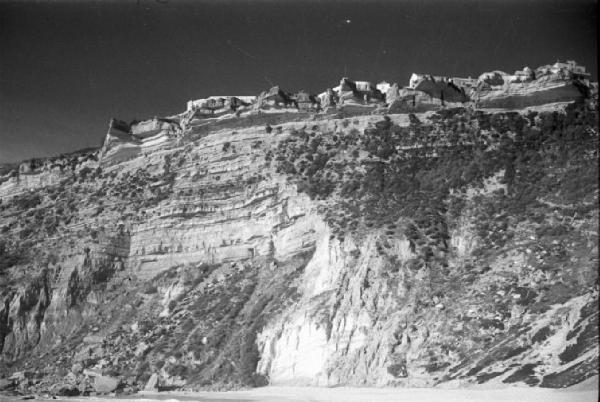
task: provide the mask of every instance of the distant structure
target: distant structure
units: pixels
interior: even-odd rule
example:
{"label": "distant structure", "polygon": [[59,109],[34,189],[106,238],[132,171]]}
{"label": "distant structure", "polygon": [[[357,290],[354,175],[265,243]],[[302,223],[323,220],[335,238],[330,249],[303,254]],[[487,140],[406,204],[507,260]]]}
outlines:
{"label": "distant structure", "polygon": [[260,94],[257,99],[254,106],[256,109],[267,108],[287,108],[292,106],[297,107],[297,103],[292,94],[283,90],[278,86],[274,86],[267,91]]}
{"label": "distant structure", "polygon": [[[478,108],[516,108],[545,103],[570,101],[587,98],[598,92],[597,83],[590,82],[590,75],[582,65],[570,60],[541,66],[535,69],[526,66],[512,74],[497,70],[482,73],[478,78],[446,77],[415,73],[411,74],[407,87],[384,81],[375,84],[369,81],[354,81],[347,77],[341,78],[337,86],[328,88],[317,96],[303,90],[294,93],[285,91],[279,86],[274,86],[258,95],[214,96],[188,101],[185,113],[167,117],[156,117],[142,121],[127,122],[111,118],[101,154],[115,160],[127,158],[142,149],[146,150],[178,136],[183,132],[205,124],[205,119],[218,118],[232,118],[247,113],[295,112],[318,113],[339,110],[350,113],[370,113],[377,110],[392,113],[422,112],[447,107],[461,106],[465,104]],[[120,143],[120,149],[117,153],[111,148]]]}
{"label": "distant structure", "polygon": [[130,131],[133,136],[140,139],[147,138],[153,136],[162,132],[170,133],[174,133],[180,129],[179,123],[173,119],[163,118],[153,117],[155,118],[136,123],[131,125]]}
{"label": "distant structure", "polygon": [[415,73],[411,75],[407,86],[403,87],[383,81],[375,84],[369,81],[354,81],[344,76],[336,87],[328,88],[316,96],[303,90],[296,93],[286,92],[279,86],[275,86],[257,96],[212,96],[207,98],[189,101],[186,110],[194,113],[186,120],[209,118],[246,110],[295,109],[302,112],[317,112],[349,105],[364,106],[402,104],[401,110],[421,110],[418,105],[424,105],[425,109],[455,104],[474,103],[487,91],[513,84],[524,84],[559,80],[574,80],[588,87],[590,75],[585,69],[574,61],[558,62],[535,69],[526,67],[511,74],[497,70],[483,73],[477,78],[449,77]]}
{"label": "distant structure", "polygon": [[562,79],[573,79],[578,80],[587,85],[589,85],[589,79],[591,75],[587,73],[585,67],[577,64],[574,60],[570,60],[563,63],[558,61],[551,65],[546,65],[538,67],[535,71],[536,78],[538,78],[549,75],[554,75]]}
{"label": "distant structure", "polygon": [[477,80],[472,78],[444,77],[422,74],[413,73],[410,78],[408,88],[423,92],[433,98],[440,99],[442,103],[447,102],[458,102],[463,103],[469,101],[468,91],[476,85]]}
{"label": "distant structure", "polygon": [[583,66],[578,65],[575,61],[568,61],[564,63],[558,62],[538,67],[534,70],[528,67],[515,71],[512,75],[499,70],[483,73],[478,80],[478,87],[489,85],[490,86],[498,86],[506,84],[525,83],[530,83],[537,80],[554,81],[575,80],[587,86],[590,85],[589,81],[590,75]]}
{"label": "distant structure", "polygon": [[340,85],[332,89],[337,95],[339,99],[339,103],[342,104],[349,101],[358,103],[367,104],[371,102],[380,102],[384,100],[384,97],[381,91],[372,83],[368,81],[351,81],[348,77],[343,77],[340,81]]}
{"label": "distant structure", "polygon": [[301,90],[293,96],[293,98],[299,111],[309,112],[310,111],[317,111],[320,109],[320,105],[319,98],[303,90]]}
{"label": "distant structure", "polygon": [[382,81],[376,85],[376,89],[380,91],[381,93],[385,95],[390,88],[391,86],[391,84],[385,81]]}
{"label": "distant structure", "polygon": [[204,112],[208,115],[213,115],[218,111],[224,109],[227,111],[234,111],[241,107],[251,105],[256,101],[256,96],[209,96],[211,97],[195,100],[191,100],[187,102],[187,111],[197,111]]}
{"label": "distant structure", "polygon": [[477,88],[480,90],[484,86],[499,86],[504,85],[504,83],[508,81],[509,75],[502,71],[497,70],[490,72],[486,72],[482,74],[478,77],[477,84]]}
{"label": "distant structure", "polygon": [[335,107],[339,101],[339,97],[337,93],[331,88],[327,88],[326,91],[322,92],[317,96],[321,109],[324,110],[330,107]]}
{"label": "distant structure", "polygon": [[112,118],[109,123],[109,127],[107,135],[125,140],[129,140],[131,137],[130,129],[131,131],[131,125],[124,121]]}
{"label": "distant structure", "polygon": [[528,67],[525,67],[521,70],[516,70],[511,80],[511,82],[530,82],[536,79],[535,73],[532,69]]}

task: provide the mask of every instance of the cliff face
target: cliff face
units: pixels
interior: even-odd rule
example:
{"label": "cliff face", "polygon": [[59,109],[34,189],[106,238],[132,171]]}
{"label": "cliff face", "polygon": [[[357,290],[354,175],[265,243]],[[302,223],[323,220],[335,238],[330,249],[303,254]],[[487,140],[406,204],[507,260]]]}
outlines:
{"label": "cliff face", "polygon": [[490,381],[558,387],[574,384],[596,373],[598,364],[597,113],[582,104],[572,104],[559,113],[536,111],[486,113],[457,109],[417,114],[363,115],[346,118],[305,113],[256,115],[191,126],[178,133],[158,133],[125,157],[118,142],[102,151],[55,161],[29,173],[5,178],[0,185],[0,280],[0,369],[5,373],[25,370],[29,377],[18,384],[24,389],[88,393],[94,386],[88,379],[114,377],[116,386],[130,391],[143,387],[153,372],[162,386],[223,387],[272,384],[401,386],[449,383],[459,385]]}

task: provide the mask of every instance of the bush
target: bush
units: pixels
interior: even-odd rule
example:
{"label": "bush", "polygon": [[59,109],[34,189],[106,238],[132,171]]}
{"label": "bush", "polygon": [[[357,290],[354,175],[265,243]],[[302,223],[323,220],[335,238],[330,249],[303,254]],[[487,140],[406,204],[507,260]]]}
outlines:
{"label": "bush", "polygon": [[144,286],[143,293],[146,294],[156,294],[158,291],[157,286],[149,282]]}
{"label": "bush", "polygon": [[15,196],[13,199],[13,204],[18,208],[22,210],[30,209],[34,208],[39,205],[42,201],[41,196],[37,193],[33,193],[31,194],[27,194],[19,196]]}
{"label": "bush", "polygon": [[0,274],[1,276],[6,270],[12,266],[22,263],[26,261],[26,255],[24,250],[18,247],[13,246],[9,244],[4,240],[0,239]]}

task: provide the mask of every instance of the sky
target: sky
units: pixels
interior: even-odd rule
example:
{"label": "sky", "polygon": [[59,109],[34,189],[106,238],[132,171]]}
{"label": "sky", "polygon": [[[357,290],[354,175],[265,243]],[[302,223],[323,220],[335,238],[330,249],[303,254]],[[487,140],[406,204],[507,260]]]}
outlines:
{"label": "sky", "polygon": [[302,89],[315,93],[336,85],[343,75],[355,80],[386,81],[407,85],[411,72],[450,76],[478,76],[483,72],[497,69],[510,72],[518,69],[572,59],[585,66],[597,81],[597,2],[588,0],[397,0],[227,1],[126,0],[116,1],[0,1],[0,163],[58,154],[101,144],[111,117],[129,121],[173,114],[183,111],[188,100],[215,95],[256,95],[276,84],[291,92]]}

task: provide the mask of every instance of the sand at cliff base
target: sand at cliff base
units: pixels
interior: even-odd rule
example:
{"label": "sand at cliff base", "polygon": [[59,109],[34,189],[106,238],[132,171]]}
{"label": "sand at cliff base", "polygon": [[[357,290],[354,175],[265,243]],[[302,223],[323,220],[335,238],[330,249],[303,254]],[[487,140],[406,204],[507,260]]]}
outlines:
{"label": "sand at cliff base", "polygon": [[[154,393],[146,392],[126,397],[105,397],[63,398],[71,402],[115,401],[132,402],[152,402],[157,401],[180,402],[198,401],[205,402],[243,402],[258,401],[273,402],[277,401],[286,402],[406,402],[487,402],[506,402],[510,401],[527,402],[596,402],[598,398],[598,375],[567,389],[534,388],[522,387],[505,387],[491,388],[484,386],[465,389],[415,388],[408,389],[392,388],[357,388],[345,387],[329,388],[307,387],[266,387],[243,391],[219,392],[174,392]],[[0,401],[5,400],[0,395]]]}

